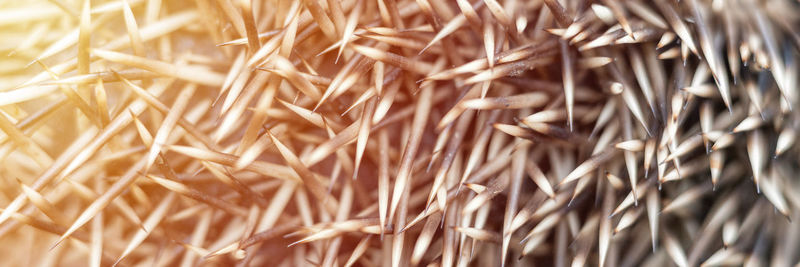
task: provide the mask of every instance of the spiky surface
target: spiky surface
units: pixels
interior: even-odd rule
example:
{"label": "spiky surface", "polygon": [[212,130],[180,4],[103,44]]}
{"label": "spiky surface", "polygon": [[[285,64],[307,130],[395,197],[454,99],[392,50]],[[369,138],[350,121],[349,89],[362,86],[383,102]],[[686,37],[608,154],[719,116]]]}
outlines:
{"label": "spiky surface", "polygon": [[169,266],[220,265],[259,266],[346,265],[521,266],[792,265],[800,259],[800,226],[790,221],[800,216],[797,136],[800,5],[794,0],[683,1],[371,0],[219,0],[173,1],[151,0],[36,0],[0,2],[0,65],[0,190],[0,258],[3,266],[59,265],[64,266]]}

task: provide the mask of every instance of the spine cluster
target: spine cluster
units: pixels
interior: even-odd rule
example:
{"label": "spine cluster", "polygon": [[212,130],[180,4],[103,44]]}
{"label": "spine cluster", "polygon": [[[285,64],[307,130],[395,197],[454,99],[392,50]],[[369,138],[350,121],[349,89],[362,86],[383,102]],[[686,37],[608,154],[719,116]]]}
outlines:
{"label": "spine cluster", "polygon": [[790,266],[800,262],[800,225],[790,222],[800,217],[800,154],[795,141],[800,123],[800,3],[792,0],[224,0],[35,0],[0,2],[0,116],[0,265],[7,266],[471,266]]}

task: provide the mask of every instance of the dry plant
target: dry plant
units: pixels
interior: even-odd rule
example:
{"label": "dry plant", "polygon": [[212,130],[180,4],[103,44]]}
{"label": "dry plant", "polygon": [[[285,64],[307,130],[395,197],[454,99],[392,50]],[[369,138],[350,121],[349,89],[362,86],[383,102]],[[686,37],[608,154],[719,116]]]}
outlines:
{"label": "dry plant", "polygon": [[541,266],[791,266],[800,260],[800,211],[800,150],[796,144],[800,112],[800,2],[791,0],[193,0],[10,0],[0,2],[0,229],[0,265],[5,266]]}

